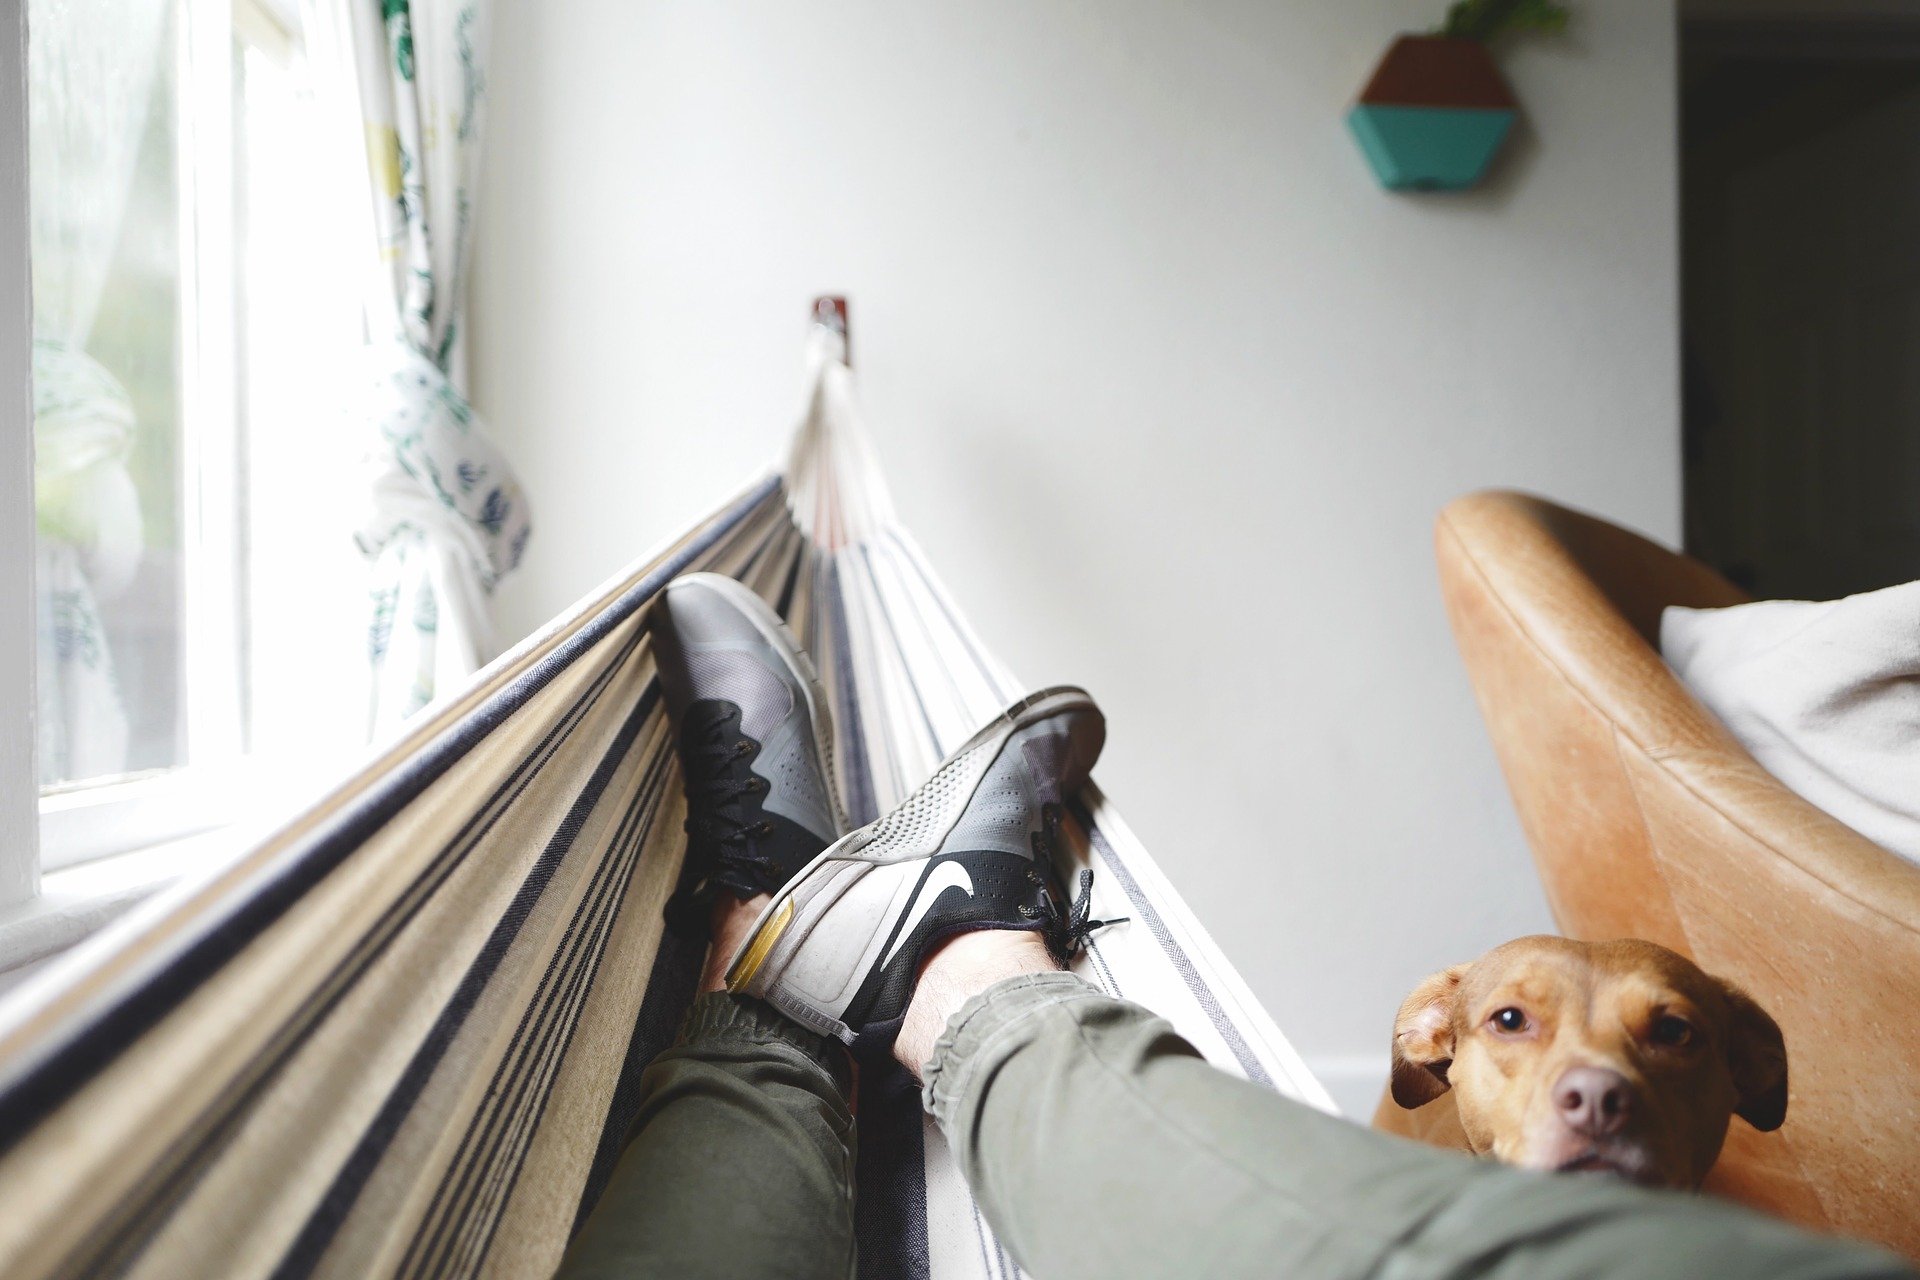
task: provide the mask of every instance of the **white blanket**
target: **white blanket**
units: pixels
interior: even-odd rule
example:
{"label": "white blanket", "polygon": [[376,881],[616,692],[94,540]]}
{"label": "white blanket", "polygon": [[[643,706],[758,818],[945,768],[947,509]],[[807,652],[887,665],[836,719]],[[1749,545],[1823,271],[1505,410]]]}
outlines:
{"label": "white blanket", "polygon": [[1890,850],[1920,863],[1920,585],[1920,581],[1827,602],[1767,601],[1721,609],[1668,608],[1661,622],[1661,653],[1683,681],[1765,768],[1805,799]]}

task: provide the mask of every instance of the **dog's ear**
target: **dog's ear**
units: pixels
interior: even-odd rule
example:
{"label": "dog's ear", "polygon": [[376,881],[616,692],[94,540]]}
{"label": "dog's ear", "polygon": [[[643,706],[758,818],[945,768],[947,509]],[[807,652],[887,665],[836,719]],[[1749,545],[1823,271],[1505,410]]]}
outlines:
{"label": "dog's ear", "polygon": [[1776,1130],[1784,1123],[1788,1105],[1788,1070],[1784,1037],[1776,1021],[1752,998],[1733,984],[1720,981],[1728,1002],[1730,1017],[1727,1051],[1728,1063],[1740,1099],[1734,1111],[1760,1132]]}
{"label": "dog's ear", "polygon": [[1392,1055],[1391,1096],[1400,1107],[1414,1109],[1436,1099],[1449,1089],[1448,1072],[1454,1053],[1454,1007],[1460,983],[1469,966],[1462,964],[1437,972],[1421,982],[1401,1005],[1395,1020]]}

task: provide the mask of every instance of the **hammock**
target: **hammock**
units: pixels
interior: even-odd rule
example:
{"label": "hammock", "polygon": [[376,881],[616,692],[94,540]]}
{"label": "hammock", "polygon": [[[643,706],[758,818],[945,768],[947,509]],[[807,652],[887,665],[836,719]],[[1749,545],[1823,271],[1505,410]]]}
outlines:
{"label": "hammock", "polygon": [[[684,853],[679,780],[645,631],[649,604],[675,575],[706,569],[736,576],[774,603],[817,659],[837,717],[838,774],[852,821],[866,823],[898,801],[982,721],[1023,691],[973,635],[895,516],[855,410],[837,336],[819,330],[811,400],[784,473],[757,482],[664,551],[622,575],[494,664],[377,759],[241,859],[126,920],[11,1002],[0,1025],[0,1273],[12,1278],[117,1274],[158,1277],[546,1276],[601,1191],[630,1128],[641,1068],[672,1040],[697,978],[699,946],[663,932],[661,914]],[[1095,875],[1093,913],[1132,919],[1095,937],[1079,964],[1090,981],[1160,1011],[1214,1063],[1322,1107],[1332,1104],[1096,787],[1088,787],[1071,825]],[[866,1071],[861,1085],[857,1212],[862,1276],[999,1278],[1018,1273],[991,1235],[906,1073]]]}

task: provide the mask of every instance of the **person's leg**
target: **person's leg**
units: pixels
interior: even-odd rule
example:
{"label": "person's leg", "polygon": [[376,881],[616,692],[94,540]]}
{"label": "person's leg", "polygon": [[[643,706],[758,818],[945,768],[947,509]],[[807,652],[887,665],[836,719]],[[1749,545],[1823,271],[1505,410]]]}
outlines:
{"label": "person's leg", "polygon": [[1162,1020],[1136,1005],[1112,999],[1057,967],[1042,940],[1030,934],[976,933],[956,937],[929,957],[894,1050],[924,1080],[928,1100],[993,1228],[1024,1269],[1052,1280],[1199,1275],[1214,1277],[1591,1278],[1737,1276],[1759,1280],[1912,1276],[1892,1257],[1807,1234],[1709,1198],[1643,1190],[1597,1176],[1540,1175],[1419,1146],[1342,1121],[1211,1067]]}
{"label": "person's leg", "polygon": [[714,939],[701,989],[680,1042],[657,1057],[641,1077],[642,1100],[634,1134],[603,1194],[574,1241],[558,1273],[565,1280],[642,1280],[653,1277],[689,1278],[792,1277],[846,1280],[854,1266],[853,1203],[854,1120],[849,1106],[852,1067],[842,1046],[793,1023],[756,1000],[724,994],[723,965],[767,901],[724,898],[716,905]]}
{"label": "person's leg", "polygon": [[773,611],[737,581],[697,573],[674,580],[652,610],[651,634],[660,685],[681,764],[689,836],[680,884],[667,910],[673,928],[712,927],[707,968],[681,1038],[644,1071],[634,1135],[559,1269],[563,1277],[848,1277],[854,1268],[852,1065],[840,1045],[784,1019],[759,1000],[726,995],[723,968],[775,892],[837,838],[846,825],[831,779],[831,724],[828,702],[810,661]]}
{"label": "person's leg", "polygon": [[[1772,1280],[1911,1275],[1885,1256],[1803,1234],[1724,1205],[1580,1177],[1537,1175],[1481,1163],[1363,1130],[1212,1068],[1164,1022],[1140,1007],[1107,998],[1056,965],[1106,922],[1088,918],[1090,872],[1061,865],[1063,801],[1085,781],[1105,739],[1104,719],[1084,690],[1061,686],[1024,697],[982,728],[889,816],[836,846],[782,889],[728,977],[733,992],[756,996],[819,1031],[892,1043],[897,1058],[924,1080],[927,1099],[991,1222],[1023,1268],[1052,1280],[1099,1276],[1488,1277],[1601,1280],[1723,1274]],[[1078,897],[1058,882],[1077,869]]]}

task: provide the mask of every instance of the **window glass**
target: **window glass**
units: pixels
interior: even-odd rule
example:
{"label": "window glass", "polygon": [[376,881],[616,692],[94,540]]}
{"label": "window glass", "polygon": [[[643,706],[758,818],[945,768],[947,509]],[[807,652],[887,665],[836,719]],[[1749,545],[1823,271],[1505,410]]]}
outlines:
{"label": "window glass", "polygon": [[339,390],[365,378],[358,360],[363,329],[354,247],[314,157],[328,152],[307,64],[297,46],[262,38],[242,45],[237,70],[242,314],[241,475],[245,506],[248,722],[249,747],[277,762],[324,763],[363,745],[367,721],[365,565],[351,537],[366,485],[361,469],[361,439],[340,409]]}
{"label": "window glass", "polygon": [[179,14],[168,0],[29,0],[29,120],[38,540],[40,775],[45,785],[172,767],[185,749],[182,473],[180,414],[181,218],[174,49]]}

